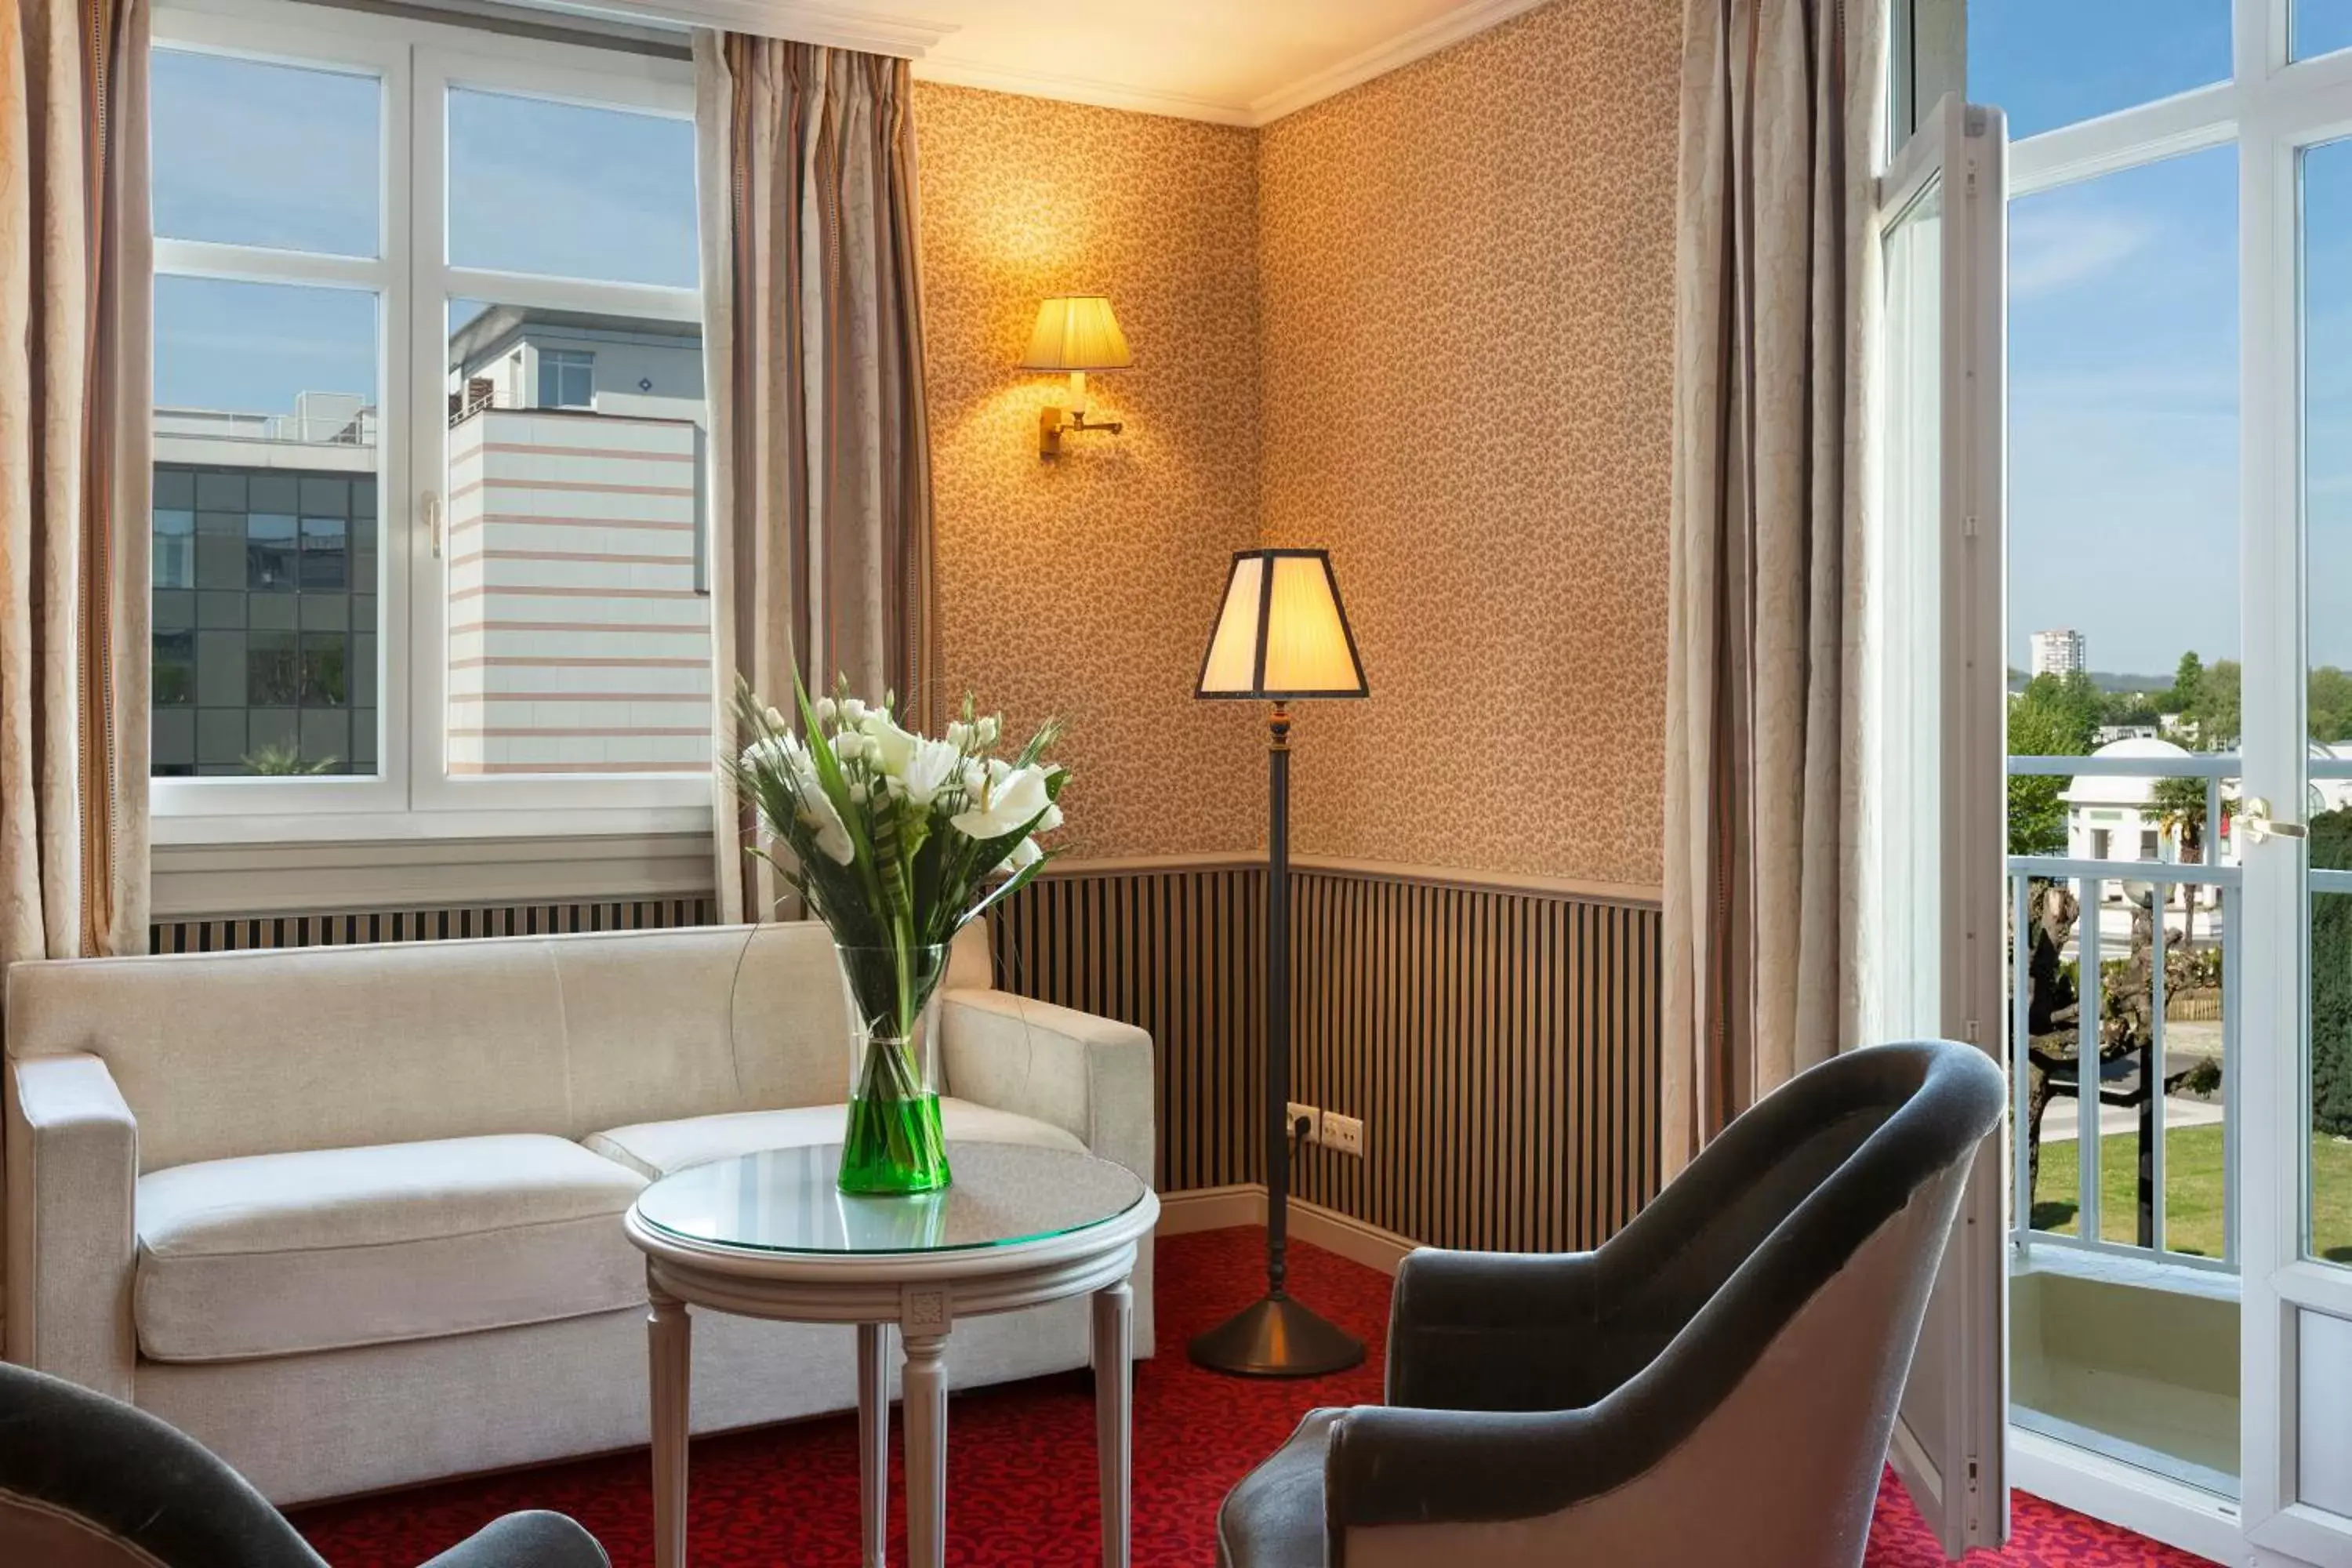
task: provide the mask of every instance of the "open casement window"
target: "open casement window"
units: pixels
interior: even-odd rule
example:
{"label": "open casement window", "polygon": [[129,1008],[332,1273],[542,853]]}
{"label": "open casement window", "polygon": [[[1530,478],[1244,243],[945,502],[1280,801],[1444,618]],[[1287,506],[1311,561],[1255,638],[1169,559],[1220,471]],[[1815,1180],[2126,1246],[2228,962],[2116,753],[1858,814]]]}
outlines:
{"label": "open casement window", "polygon": [[[2002,719],[2001,407],[2004,135],[2000,115],[1947,96],[1918,125],[1880,186],[1885,320],[1880,432],[1885,454],[1865,632],[1871,819],[1865,826],[1865,1039],[1941,1036],[1999,1050],[2003,1009],[2003,904],[1998,848],[2003,829]],[[1979,1152],[1930,1303],[1897,1423],[1892,1459],[1948,1555],[2003,1543],[2007,1531],[2003,1146],[1997,1133]]]}
{"label": "open casement window", "polygon": [[334,7],[241,0],[166,0],[153,27],[154,207],[156,223],[155,799],[158,843],[695,831],[707,826],[714,742],[710,604],[701,572],[708,485],[691,69],[681,46],[603,47]]}

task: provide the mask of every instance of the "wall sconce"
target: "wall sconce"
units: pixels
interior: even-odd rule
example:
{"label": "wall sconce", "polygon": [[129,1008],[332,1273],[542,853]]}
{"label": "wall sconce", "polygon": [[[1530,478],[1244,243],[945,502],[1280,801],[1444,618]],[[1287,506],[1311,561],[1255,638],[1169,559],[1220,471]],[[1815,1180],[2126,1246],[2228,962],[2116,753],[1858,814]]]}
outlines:
{"label": "wall sconce", "polygon": [[1059,457],[1064,434],[1079,431],[1122,432],[1122,422],[1091,422],[1087,419],[1087,397],[1086,381],[1088,371],[1126,368],[1132,363],[1129,346],[1107,298],[1098,294],[1050,296],[1042,302],[1029,349],[1020,365],[1029,371],[1069,374],[1070,390],[1068,407],[1048,405],[1040,415],[1040,457],[1047,460]]}

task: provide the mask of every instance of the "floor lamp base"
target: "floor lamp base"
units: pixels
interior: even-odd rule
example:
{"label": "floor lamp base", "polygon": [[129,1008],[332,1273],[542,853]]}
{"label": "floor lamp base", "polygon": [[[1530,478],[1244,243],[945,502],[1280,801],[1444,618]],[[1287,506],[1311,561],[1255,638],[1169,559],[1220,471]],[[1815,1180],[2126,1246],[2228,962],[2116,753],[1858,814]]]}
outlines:
{"label": "floor lamp base", "polygon": [[1234,1374],[1268,1377],[1299,1377],[1327,1374],[1357,1366],[1365,1357],[1363,1343],[1284,1294],[1274,1293],[1255,1302],[1223,1324],[1190,1341],[1189,1359],[1204,1368]]}

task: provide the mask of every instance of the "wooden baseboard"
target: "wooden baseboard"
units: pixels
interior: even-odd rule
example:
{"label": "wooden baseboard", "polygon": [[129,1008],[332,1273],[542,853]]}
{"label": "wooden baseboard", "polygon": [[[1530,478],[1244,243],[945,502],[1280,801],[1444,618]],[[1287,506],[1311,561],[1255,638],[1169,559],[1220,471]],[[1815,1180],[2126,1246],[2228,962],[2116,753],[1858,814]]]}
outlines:
{"label": "wooden baseboard", "polygon": [[[1318,1205],[1293,1198],[1289,1205],[1289,1227],[1292,1237],[1391,1276],[1417,1244],[1406,1237]],[[1158,1234],[1167,1236],[1239,1226],[1263,1227],[1266,1222],[1267,1193],[1261,1184],[1242,1184],[1162,1194]]]}

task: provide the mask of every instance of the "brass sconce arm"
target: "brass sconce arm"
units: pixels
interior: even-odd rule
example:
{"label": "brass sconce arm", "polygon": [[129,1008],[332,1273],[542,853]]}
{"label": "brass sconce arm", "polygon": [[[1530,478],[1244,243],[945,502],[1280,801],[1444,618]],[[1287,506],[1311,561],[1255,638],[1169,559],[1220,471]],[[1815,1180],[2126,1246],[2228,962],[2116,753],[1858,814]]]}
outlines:
{"label": "brass sconce arm", "polygon": [[1040,412],[1040,459],[1050,460],[1061,456],[1063,437],[1067,433],[1097,432],[1117,435],[1123,431],[1123,421],[1089,420],[1083,412],[1073,414],[1062,407],[1049,405]]}

